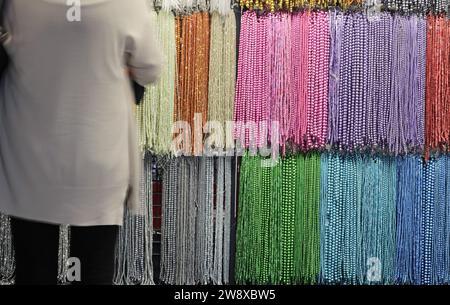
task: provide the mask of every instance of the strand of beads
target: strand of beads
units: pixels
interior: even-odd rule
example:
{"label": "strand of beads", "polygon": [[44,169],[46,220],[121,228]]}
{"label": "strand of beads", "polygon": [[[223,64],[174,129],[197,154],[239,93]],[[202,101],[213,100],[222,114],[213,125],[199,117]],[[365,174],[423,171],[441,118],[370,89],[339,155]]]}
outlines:
{"label": "strand of beads", "polygon": [[281,284],[282,274],[281,275],[282,267],[282,253],[280,247],[282,243],[282,171],[281,162],[279,161],[272,169],[272,175],[270,183],[270,187],[272,207],[271,211],[274,216],[270,218],[269,233],[270,254],[269,261],[269,272],[270,276],[269,281],[276,284]]}
{"label": "strand of beads", "polygon": [[67,278],[68,266],[67,262],[70,255],[70,227],[67,225],[60,225],[59,233],[58,252],[58,282],[61,284],[67,284]]}
{"label": "strand of beads", "polygon": [[447,251],[445,242],[449,233],[446,221],[446,200],[449,200],[445,197],[447,185],[445,172],[447,159],[445,156],[436,159],[435,188],[433,189],[434,195],[434,199],[433,232],[432,230],[433,238],[432,243],[433,247],[432,254],[432,278],[431,283],[437,285],[447,284],[448,275],[448,266],[447,264],[449,255]]}
{"label": "strand of beads", "polygon": [[421,265],[420,284],[432,284],[432,239],[434,216],[434,193],[435,179],[436,167],[435,160],[431,160],[426,164],[425,169],[423,187],[423,194],[422,215],[423,219],[422,223],[421,242]]}
{"label": "strand of beads", "polygon": [[177,171],[178,163],[169,160],[168,165],[164,170],[163,175],[162,211],[161,236],[161,249],[160,272],[160,278],[162,282],[171,284],[175,282],[175,264],[176,258],[175,254],[176,248],[176,227],[177,211],[175,207],[177,193],[170,190],[176,189],[176,180],[178,176]]}
{"label": "strand of beads", "polygon": [[[446,222],[445,224],[446,228],[446,232],[444,241],[444,248],[445,246],[444,252],[445,254],[443,262],[446,267],[450,266],[450,201],[450,170],[450,156],[446,154],[445,158],[445,164],[439,169],[445,173],[445,185],[443,180],[439,180],[440,186],[437,191],[443,193],[446,200],[446,205],[445,214]],[[450,282],[450,272],[447,270],[445,281],[448,283]]]}
{"label": "strand of beads", "polygon": [[296,176],[295,167],[296,163],[294,157],[286,157],[282,162],[282,207],[281,211],[282,215],[282,247],[281,251],[282,257],[282,281],[285,285],[291,283],[294,265],[294,227],[295,205],[295,181],[294,177]]}
{"label": "strand of beads", "polygon": [[291,52],[292,61],[292,78],[291,85],[292,83],[291,114],[291,130],[290,135],[293,139],[295,143],[303,143],[303,136],[306,135],[307,125],[307,92],[308,52],[309,16],[311,15],[307,12],[301,12],[292,15],[292,28],[291,37],[292,47],[295,52]]}
{"label": "strand of beads", "polygon": [[223,236],[224,206],[224,158],[219,158],[215,161],[217,170],[215,179],[216,185],[215,208],[215,221],[214,225],[215,229],[214,238],[214,253],[213,268],[213,272],[211,276],[214,284],[222,285],[223,252],[222,251],[224,245],[223,240]]}

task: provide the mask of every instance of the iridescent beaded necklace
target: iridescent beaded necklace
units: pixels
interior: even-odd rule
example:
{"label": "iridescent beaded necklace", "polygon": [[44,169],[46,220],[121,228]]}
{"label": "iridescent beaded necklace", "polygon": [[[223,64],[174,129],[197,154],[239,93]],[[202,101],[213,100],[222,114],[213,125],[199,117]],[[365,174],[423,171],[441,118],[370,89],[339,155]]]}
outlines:
{"label": "iridescent beaded necklace", "polygon": [[175,284],[175,263],[177,258],[176,253],[176,221],[177,217],[176,198],[178,193],[173,191],[176,189],[178,173],[178,163],[175,159],[169,161],[167,166],[163,171],[162,215],[161,236],[161,244],[160,277],[161,281],[170,284]]}
{"label": "iridescent beaded necklace", "polygon": [[432,251],[433,247],[432,242],[434,215],[434,194],[435,182],[436,164],[435,160],[431,160],[425,165],[425,169],[423,187],[423,194],[422,215],[423,219],[422,223],[421,242],[421,256],[422,256],[420,268],[420,284],[432,284]]}
{"label": "iridescent beaded necklace", "polygon": [[286,157],[282,162],[282,206],[281,210],[282,216],[282,247],[281,252],[282,256],[282,282],[285,284],[291,284],[294,266],[294,238],[295,204],[295,192],[296,162],[294,157]]}
{"label": "iridescent beaded necklace", "polygon": [[448,245],[444,243],[448,240],[449,227],[446,210],[448,204],[447,202],[449,199],[445,197],[448,186],[446,179],[446,164],[447,160],[446,156],[441,156],[436,158],[435,188],[433,189],[434,195],[434,199],[433,232],[432,230],[433,238],[432,243],[433,247],[432,252],[432,284],[439,285],[446,284],[448,277],[449,260]]}

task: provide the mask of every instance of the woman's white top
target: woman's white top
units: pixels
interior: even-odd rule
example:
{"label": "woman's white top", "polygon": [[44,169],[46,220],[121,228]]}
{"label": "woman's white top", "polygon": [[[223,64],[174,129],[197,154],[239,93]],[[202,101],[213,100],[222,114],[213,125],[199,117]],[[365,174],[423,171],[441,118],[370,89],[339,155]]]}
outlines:
{"label": "woman's white top", "polygon": [[141,162],[137,139],[137,129],[133,110],[134,98],[126,67],[130,67],[136,81],[142,85],[155,81],[160,71],[161,56],[156,39],[156,29],[150,14],[149,0],[84,0],[78,1],[56,0],[8,0],[5,25],[11,36],[4,45],[12,60],[0,83],[0,213],[41,222],[84,226],[122,224],[124,205],[128,204],[133,212],[138,212]]}

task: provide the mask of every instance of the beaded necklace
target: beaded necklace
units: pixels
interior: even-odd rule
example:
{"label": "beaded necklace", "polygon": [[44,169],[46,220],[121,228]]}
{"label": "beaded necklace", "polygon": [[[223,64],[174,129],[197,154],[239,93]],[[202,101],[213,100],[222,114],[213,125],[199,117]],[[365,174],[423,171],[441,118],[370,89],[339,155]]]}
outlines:
{"label": "beaded necklace", "polygon": [[222,251],[224,245],[223,241],[224,233],[223,235],[224,225],[223,226],[224,218],[224,175],[225,159],[219,158],[215,160],[216,166],[215,181],[216,185],[215,208],[215,221],[214,225],[215,229],[214,238],[214,254],[212,278],[214,284],[222,285],[223,252]]}
{"label": "beaded necklace", "polygon": [[161,281],[170,284],[175,284],[175,263],[177,258],[176,253],[176,220],[177,218],[176,199],[178,192],[173,192],[176,188],[178,173],[178,163],[171,159],[163,172],[162,212],[161,235],[161,244],[160,277]]}
{"label": "beaded necklace", "polygon": [[60,225],[59,231],[58,252],[58,283],[63,284],[67,284],[67,277],[68,267],[67,262],[70,256],[70,227],[67,225]]}
{"label": "beaded necklace", "polygon": [[439,285],[447,283],[448,275],[448,261],[449,253],[446,251],[448,247],[445,243],[448,238],[449,229],[447,224],[448,220],[446,218],[447,198],[445,197],[446,193],[446,186],[448,186],[448,181],[446,181],[446,166],[447,158],[444,156],[436,158],[435,188],[433,189],[434,195],[434,206],[433,238],[432,243],[433,247],[432,254],[432,284]]}
{"label": "beaded necklace", "polygon": [[290,284],[292,279],[291,277],[293,273],[294,261],[294,239],[295,195],[295,178],[296,174],[295,171],[296,163],[294,157],[286,157],[282,162],[282,206],[281,210],[282,216],[282,238],[281,236],[282,246],[281,252],[282,258],[282,282],[285,284]]}
{"label": "beaded necklace", "polygon": [[223,268],[222,266],[223,274],[223,284],[230,284],[230,259],[231,228],[231,224],[232,190],[232,157],[224,157],[224,192],[224,207],[223,240]]}
{"label": "beaded necklace", "polygon": [[420,284],[432,284],[432,268],[433,264],[432,259],[432,253],[433,247],[432,243],[433,233],[434,211],[434,195],[435,179],[436,167],[435,160],[430,160],[425,166],[424,172],[423,193],[422,215],[423,219],[422,223],[421,245],[421,259],[422,257],[420,268]]}
{"label": "beaded necklace", "polygon": [[0,214],[0,284],[9,284],[13,283],[14,274],[15,266],[15,262],[13,250],[10,221],[10,217]]}

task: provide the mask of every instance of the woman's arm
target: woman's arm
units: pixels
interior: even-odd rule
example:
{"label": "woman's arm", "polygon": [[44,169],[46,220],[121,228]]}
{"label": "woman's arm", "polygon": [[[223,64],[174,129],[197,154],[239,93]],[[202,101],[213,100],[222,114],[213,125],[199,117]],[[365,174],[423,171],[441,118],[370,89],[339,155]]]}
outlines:
{"label": "woman's arm", "polygon": [[136,25],[134,32],[127,41],[128,65],[132,77],[140,86],[145,86],[156,81],[160,74],[162,62],[162,55],[156,37],[157,27],[151,15],[150,10],[145,0],[141,0],[136,14],[138,15],[133,21]]}

